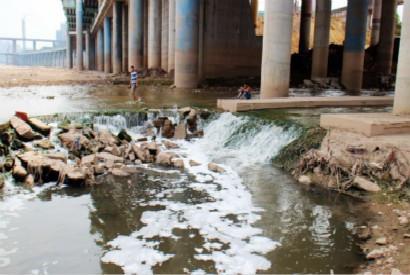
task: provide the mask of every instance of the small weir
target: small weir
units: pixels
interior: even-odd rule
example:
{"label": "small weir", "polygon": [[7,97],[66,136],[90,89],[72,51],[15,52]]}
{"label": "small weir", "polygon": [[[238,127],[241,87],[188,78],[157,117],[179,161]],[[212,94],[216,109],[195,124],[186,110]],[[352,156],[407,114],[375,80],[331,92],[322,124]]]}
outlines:
{"label": "small weir", "polygon": [[[5,273],[31,273],[36,274],[59,273],[125,273],[143,274],[162,273],[221,273],[226,274],[289,273],[308,272],[312,273],[351,272],[362,262],[350,230],[361,219],[350,207],[352,201],[342,197],[305,190],[294,184],[292,179],[272,166],[271,161],[280,150],[299,135],[299,126],[295,125],[284,127],[279,123],[248,116],[237,116],[230,113],[214,114],[208,119],[199,121],[199,127],[204,130],[204,137],[190,140],[174,140],[178,147],[170,150],[184,161],[185,170],[151,164],[138,164],[139,173],[124,178],[111,175],[98,176],[96,186],[79,189],[49,183],[29,189],[7,177],[5,190],[0,195],[0,269]],[[64,119],[92,125],[97,130],[106,129],[117,135],[124,128],[134,139],[143,136],[156,118],[167,117],[177,124],[182,115],[176,109],[134,113],[101,114],[89,113],[75,113],[41,118],[55,126]],[[224,173],[211,172],[207,167],[212,161],[224,169]],[[156,142],[162,142],[161,132],[155,132]]]}

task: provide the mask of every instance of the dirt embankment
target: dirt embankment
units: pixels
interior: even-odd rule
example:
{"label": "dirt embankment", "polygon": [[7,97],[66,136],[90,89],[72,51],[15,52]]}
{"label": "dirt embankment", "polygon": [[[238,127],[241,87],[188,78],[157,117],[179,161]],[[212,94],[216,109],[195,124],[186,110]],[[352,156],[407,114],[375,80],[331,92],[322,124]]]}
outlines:
{"label": "dirt embankment", "polygon": [[338,130],[326,131],[319,128],[306,130],[299,139],[288,146],[280,153],[275,162],[291,173],[302,185],[315,185],[361,199],[368,202],[371,219],[364,224],[357,225],[354,231],[367,261],[366,265],[362,266],[359,272],[387,273],[396,272],[410,273],[410,135],[399,135],[372,137],[370,138],[359,134]]}

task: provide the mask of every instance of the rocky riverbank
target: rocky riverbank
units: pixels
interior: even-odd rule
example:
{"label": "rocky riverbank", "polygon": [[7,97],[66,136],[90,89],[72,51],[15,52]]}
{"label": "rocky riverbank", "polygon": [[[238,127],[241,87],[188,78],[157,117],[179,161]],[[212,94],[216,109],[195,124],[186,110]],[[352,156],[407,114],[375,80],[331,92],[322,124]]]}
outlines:
{"label": "rocky riverbank", "polygon": [[[1,162],[0,167],[4,173],[11,173],[17,182],[21,182],[28,186],[33,186],[48,182],[54,182],[76,187],[92,185],[96,184],[95,177],[105,174],[112,174],[116,176],[129,176],[140,171],[137,166],[143,164],[160,165],[184,170],[184,163],[177,154],[171,151],[179,146],[170,139],[186,139],[199,138],[203,136],[203,131],[199,125],[201,121],[209,118],[211,114],[208,110],[197,110],[189,108],[178,109],[180,121],[175,121],[175,119],[157,114],[157,117],[145,125],[143,134],[134,139],[123,129],[116,135],[106,129],[95,129],[92,124],[79,124],[66,119],[53,127],[35,118],[29,118],[22,114],[17,114],[0,127],[0,134],[1,138],[0,149]],[[225,172],[217,164],[209,163],[209,170],[216,172]],[[198,164],[192,159],[189,163],[192,167]],[[160,136],[162,137],[161,142],[155,139]],[[5,184],[2,179],[0,188]]]}
{"label": "rocky riverbank", "polygon": [[410,222],[410,140],[405,136],[374,137],[370,138],[359,134],[338,130],[324,130],[320,128],[305,129],[301,136],[282,150],[273,162],[292,174],[299,183],[308,186],[317,186],[361,199],[368,202],[368,208],[373,217],[367,223],[360,225],[353,229],[364,254],[369,264],[361,266],[359,272],[388,273],[410,273]]}

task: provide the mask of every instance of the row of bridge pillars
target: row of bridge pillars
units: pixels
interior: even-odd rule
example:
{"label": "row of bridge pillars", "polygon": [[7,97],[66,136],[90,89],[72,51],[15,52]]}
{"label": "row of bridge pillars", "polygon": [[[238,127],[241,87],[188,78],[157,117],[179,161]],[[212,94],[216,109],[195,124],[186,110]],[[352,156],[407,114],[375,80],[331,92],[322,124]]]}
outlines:
{"label": "row of bridge pillars", "polygon": [[[183,88],[194,88],[198,85],[199,73],[200,8],[201,0],[128,0],[128,10],[122,2],[114,2],[112,18],[106,17],[96,33],[96,69],[117,73],[127,71],[128,66],[134,65],[138,71],[145,68],[152,69],[163,69],[169,72],[174,72],[175,86]],[[377,71],[384,74],[391,73],[392,66],[397,0],[348,0],[345,38],[341,82],[350,91],[359,92],[362,86],[363,68],[366,40],[369,1],[373,1],[374,12],[371,39],[371,44],[378,44]],[[294,9],[293,1],[285,0],[266,1],[262,60],[261,95],[262,99],[288,95],[289,88],[292,29]],[[316,0],[314,38],[313,45],[312,78],[327,78],[328,51],[331,15],[331,0]],[[303,53],[309,51],[313,0],[302,0],[299,51]],[[82,56],[83,46],[82,15],[82,5],[77,4],[77,69],[84,69]],[[402,49],[405,42],[406,20],[410,20],[406,14],[409,4],[405,4],[405,13],[403,26]],[[254,22],[257,15],[257,0],[252,0]],[[398,89],[403,78],[404,72],[398,71]],[[408,56],[402,50],[400,62]],[[95,39],[90,35],[86,35],[86,49],[88,39]],[[407,66],[408,62],[399,66],[399,70]],[[67,63],[72,67],[72,60]]]}
{"label": "row of bridge pillars", "polygon": [[[262,65],[261,90],[261,98],[266,99],[274,97],[288,96],[290,69],[290,53],[292,37],[293,1],[283,0],[266,1]],[[349,0],[347,10],[346,25],[341,82],[349,91],[359,92],[362,86],[368,15],[369,0]],[[397,0],[374,0],[374,14],[371,36],[371,44],[378,45],[376,65],[376,72],[383,74],[390,74],[392,69],[395,27],[395,19],[397,7]],[[311,78],[327,78],[329,37],[331,21],[331,0],[316,0],[316,6],[312,70]],[[405,50],[410,44],[410,4],[405,1],[402,27],[401,46],[397,75],[395,103],[394,109],[396,113],[410,113],[410,93],[406,90],[410,83],[410,54]],[[312,4],[312,0],[302,0],[299,51],[303,53],[309,51]]]}

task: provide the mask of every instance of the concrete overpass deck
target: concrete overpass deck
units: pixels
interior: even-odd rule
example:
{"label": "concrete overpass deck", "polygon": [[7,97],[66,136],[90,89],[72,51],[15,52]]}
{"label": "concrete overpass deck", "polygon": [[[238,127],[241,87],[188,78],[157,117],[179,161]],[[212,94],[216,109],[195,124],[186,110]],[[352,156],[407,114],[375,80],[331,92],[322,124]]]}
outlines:
{"label": "concrete overpass deck", "polygon": [[254,110],[271,109],[302,108],[338,107],[351,107],[384,106],[388,107],[393,106],[393,96],[333,96],[331,97],[285,97],[269,99],[249,100],[223,99],[219,99],[217,103],[218,108],[226,111],[237,112]]}

